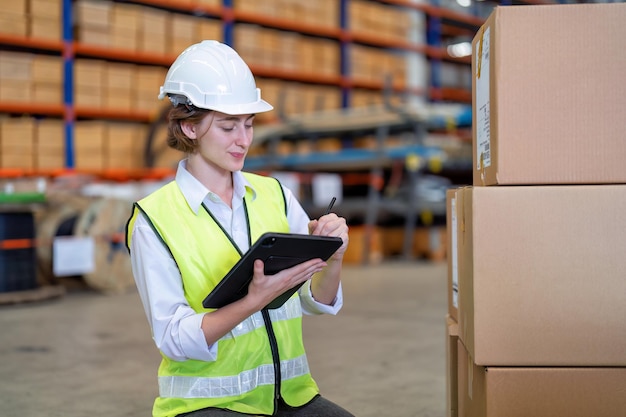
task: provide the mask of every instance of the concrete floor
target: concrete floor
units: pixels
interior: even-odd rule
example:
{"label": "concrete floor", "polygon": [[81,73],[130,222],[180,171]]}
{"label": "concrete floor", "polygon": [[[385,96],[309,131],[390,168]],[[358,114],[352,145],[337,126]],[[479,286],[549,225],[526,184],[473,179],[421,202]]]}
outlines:
{"label": "concrete floor", "polygon": [[[345,307],[338,316],[306,317],[304,325],[307,351],[313,375],[325,396],[353,412],[358,417],[445,417],[445,352],[446,264],[415,261],[387,261],[382,264],[364,267],[346,266],[344,274]],[[145,316],[136,292],[119,295],[103,295],[89,291],[72,291],[57,299],[35,303],[0,306],[0,354],[3,358],[0,367],[0,414],[5,417],[46,416],[52,417],[149,416],[157,389],[156,377],[159,355],[151,340]]]}

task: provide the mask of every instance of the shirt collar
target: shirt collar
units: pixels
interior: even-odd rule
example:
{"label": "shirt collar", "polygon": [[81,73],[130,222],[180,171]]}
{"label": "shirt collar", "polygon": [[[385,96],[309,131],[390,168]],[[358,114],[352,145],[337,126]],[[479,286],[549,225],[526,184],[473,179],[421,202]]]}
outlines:
{"label": "shirt collar", "polygon": [[[186,159],[179,161],[177,169],[175,180],[178,186],[192,211],[197,214],[205,198],[219,198],[208,189],[186,169]],[[256,197],[256,191],[240,171],[233,172],[234,198],[237,201],[242,201],[244,197],[247,193],[253,201]]]}

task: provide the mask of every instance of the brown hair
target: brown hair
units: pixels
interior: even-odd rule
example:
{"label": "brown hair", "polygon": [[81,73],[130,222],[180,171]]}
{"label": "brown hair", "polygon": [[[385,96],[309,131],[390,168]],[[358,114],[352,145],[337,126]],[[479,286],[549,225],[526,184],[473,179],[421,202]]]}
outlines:
{"label": "brown hair", "polygon": [[168,146],[185,153],[194,153],[197,148],[197,141],[187,137],[182,130],[181,126],[181,122],[186,122],[196,124],[202,121],[202,119],[212,110],[201,109],[193,106],[185,105],[176,105],[170,110],[168,118],[169,119],[168,126],[167,142]]}

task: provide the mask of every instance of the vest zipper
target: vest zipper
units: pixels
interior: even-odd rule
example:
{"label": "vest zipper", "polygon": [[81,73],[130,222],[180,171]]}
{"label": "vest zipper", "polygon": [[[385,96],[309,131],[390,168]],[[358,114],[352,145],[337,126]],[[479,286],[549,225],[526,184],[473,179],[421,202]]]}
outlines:
{"label": "vest zipper", "polygon": [[261,310],[267,332],[273,358],[275,377],[274,404],[274,409],[273,416],[278,408],[278,402],[280,398],[281,380],[281,374],[280,359],[276,337],[273,328],[268,309],[263,309]]}

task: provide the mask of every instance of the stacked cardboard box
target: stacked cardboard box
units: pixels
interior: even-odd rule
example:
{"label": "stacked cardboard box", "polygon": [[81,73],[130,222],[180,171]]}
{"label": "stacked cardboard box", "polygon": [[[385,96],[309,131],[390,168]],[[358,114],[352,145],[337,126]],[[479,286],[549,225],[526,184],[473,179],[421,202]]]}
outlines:
{"label": "stacked cardboard box", "polygon": [[74,33],[75,38],[82,43],[100,46],[110,46],[110,35],[112,2],[108,1],[84,0],[79,0],[73,4],[75,20]]}
{"label": "stacked cardboard box", "polygon": [[359,0],[351,0],[348,4],[348,11],[350,30],[356,33],[397,40],[404,41],[408,38],[408,33],[411,25],[410,20],[410,15],[407,11],[396,5],[392,5],[375,2]]}
{"label": "stacked cardboard box", "polygon": [[626,59],[620,40],[626,38],[626,4],[588,4],[580,5],[518,6],[496,8],[473,41],[474,185],[448,192],[449,238],[452,247],[449,262],[448,352],[457,341],[456,358],[448,357],[449,416],[612,416],[624,414],[626,403],[626,328],[622,322],[626,316],[623,250],[626,246],[626,163],[625,119],[626,97],[622,88]]}
{"label": "stacked cardboard box", "polygon": [[17,102],[30,102],[32,98],[32,68],[33,54],[8,51],[0,51],[0,101]]}
{"label": "stacked cardboard box", "polygon": [[29,28],[29,36],[40,39],[62,40],[62,0],[29,0],[28,8]]}
{"label": "stacked cardboard box", "polygon": [[298,22],[298,24],[307,24],[331,28],[335,28],[339,27],[339,4],[338,0],[319,0],[312,2],[303,2],[300,0],[276,0],[269,2],[260,2],[256,0],[238,0],[234,2],[234,9],[236,13],[251,13],[263,15],[287,21]]}
{"label": "stacked cardboard box", "polygon": [[19,36],[27,36],[28,30],[28,23],[27,16],[28,4],[27,0],[17,0],[13,1],[3,2],[2,6],[0,9],[0,33]]}
{"label": "stacked cardboard box", "polygon": [[43,103],[57,105],[63,103],[63,62],[61,57],[48,55],[34,54],[32,62],[32,101],[36,103]]}
{"label": "stacked cardboard box", "polygon": [[75,165],[78,170],[97,171],[113,169],[136,169],[143,166],[143,152],[146,141],[147,127],[136,123],[93,121],[78,121],[75,125],[74,149],[75,155]]}
{"label": "stacked cardboard box", "polygon": [[29,117],[2,117],[0,120],[0,168],[16,168],[29,170],[33,169],[34,120]]}

